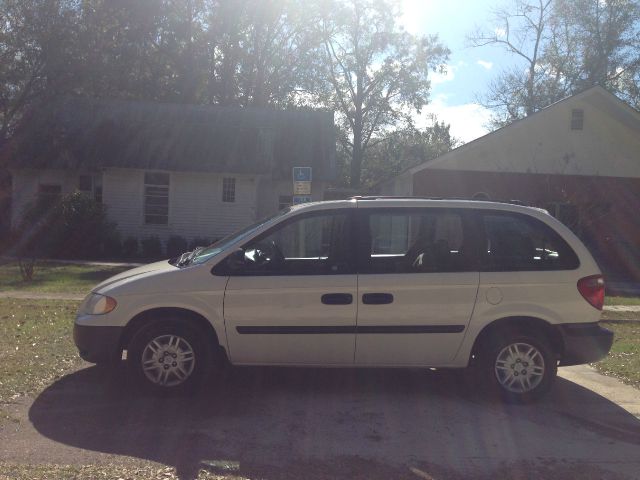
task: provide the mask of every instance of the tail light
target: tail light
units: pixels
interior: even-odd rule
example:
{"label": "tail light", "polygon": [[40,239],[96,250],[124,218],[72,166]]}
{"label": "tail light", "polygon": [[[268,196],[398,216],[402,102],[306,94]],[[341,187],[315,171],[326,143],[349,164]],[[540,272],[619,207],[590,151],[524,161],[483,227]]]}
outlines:
{"label": "tail light", "polygon": [[591,276],[585,277],[578,281],[577,286],[579,292],[592,306],[599,310],[602,310],[604,302],[605,292],[605,283],[602,275],[595,275]]}

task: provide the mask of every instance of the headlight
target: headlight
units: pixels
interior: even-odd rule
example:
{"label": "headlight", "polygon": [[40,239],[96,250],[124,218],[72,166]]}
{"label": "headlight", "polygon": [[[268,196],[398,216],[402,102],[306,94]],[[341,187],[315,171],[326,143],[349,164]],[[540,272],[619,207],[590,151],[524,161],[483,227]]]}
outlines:
{"label": "headlight", "polygon": [[87,298],[84,303],[83,313],[91,315],[101,315],[106,314],[112,311],[116,308],[117,304],[116,300],[111,297],[94,293],[91,293]]}

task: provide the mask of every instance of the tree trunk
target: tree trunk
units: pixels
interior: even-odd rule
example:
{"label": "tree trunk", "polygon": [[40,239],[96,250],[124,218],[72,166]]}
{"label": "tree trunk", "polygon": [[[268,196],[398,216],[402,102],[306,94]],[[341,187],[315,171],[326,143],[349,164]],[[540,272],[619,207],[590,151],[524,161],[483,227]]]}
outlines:
{"label": "tree trunk", "polygon": [[351,162],[350,169],[350,187],[355,189],[360,187],[361,168],[362,166],[363,153],[361,145],[361,133],[356,134],[354,131],[354,138]]}

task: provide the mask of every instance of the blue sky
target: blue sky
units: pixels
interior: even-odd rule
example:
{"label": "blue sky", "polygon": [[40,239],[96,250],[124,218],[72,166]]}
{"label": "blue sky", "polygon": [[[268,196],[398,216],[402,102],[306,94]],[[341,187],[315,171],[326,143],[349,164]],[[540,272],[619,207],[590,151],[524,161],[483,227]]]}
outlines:
{"label": "blue sky", "polygon": [[503,5],[504,0],[402,0],[404,14],[401,22],[407,30],[415,34],[438,34],[442,42],[452,51],[448,64],[448,75],[432,75],[431,103],[423,112],[422,117],[429,113],[435,113],[439,119],[451,124],[451,131],[454,136],[466,142],[485,134],[488,130],[484,127],[491,113],[476,103],[476,96],[485,92],[490,81],[503,68],[514,64],[516,59],[496,46],[469,47],[465,38],[478,27],[491,31],[500,26],[491,22],[491,8]]}

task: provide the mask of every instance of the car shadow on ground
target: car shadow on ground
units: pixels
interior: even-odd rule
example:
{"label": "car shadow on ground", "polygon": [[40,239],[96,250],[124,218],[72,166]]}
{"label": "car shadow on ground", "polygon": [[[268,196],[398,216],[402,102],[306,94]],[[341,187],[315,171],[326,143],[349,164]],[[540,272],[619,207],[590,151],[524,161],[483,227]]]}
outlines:
{"label": "car shadow on ground", "polygon": [[[159,398],[139,393],[122,379],[123,370],[107,371],[92,366],[62,378],[37,396],[28,415],[36,430],[49,439],[82,449],[141,458],[175,467],[180,479],[195,479],[202,468],[216,473],[265,478],[416,478],[469,478],[448,467],[462,458],[491,458],[498,456],[517,461],[554,455],[590,458],[593,441],[601,445],[623,443],[635,449],[640,443],[640,421],[612,402],[567,380],[559,379],[548,398],[534,405],[506,405],[471,390],[459,372],[402,370],[363,370],[236,368],[225,381],[209,384],[201,391],[187,398]],[[485,478],[496,478],[494,472]]]}

